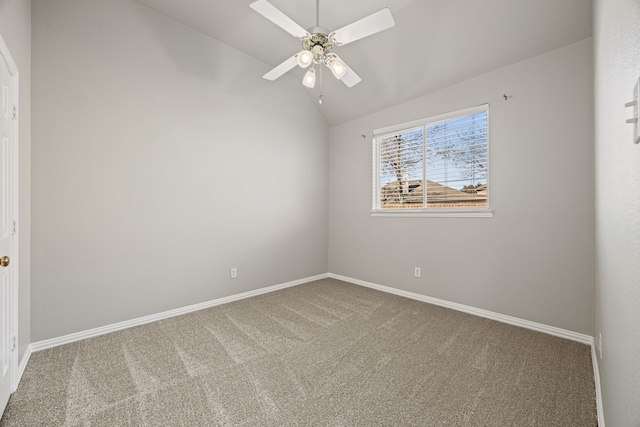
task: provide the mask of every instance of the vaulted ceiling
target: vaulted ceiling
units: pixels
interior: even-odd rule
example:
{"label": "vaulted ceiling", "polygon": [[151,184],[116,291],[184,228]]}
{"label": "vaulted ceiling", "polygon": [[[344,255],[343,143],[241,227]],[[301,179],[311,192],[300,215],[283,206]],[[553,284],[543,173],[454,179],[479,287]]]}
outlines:
{"label": "vaulted ceiling", "polygon": [[[592,0],[319,0],[319,25],[332,31],[386,7],[391,10],[396,24],[393,28],[335,49],[340,56],[363,80],[350,89],[324,69],[322,81],[313,89],[299,88],[308,92],[331,127],[418,97],[484,73],[564,46],[591,36],[592,20]],[[220,41],[265,63],[265,68],[254,71],[260,76],[301,49],[301,42],[248,7],[252,0],[135,0],[140,3]],[[272,4],[306,29],[316,25],[316,0],[269,0]],[[305,71],[296,66],[284,78],[302,79]],[[324,101],[321,105],[316,101],[321,92]]]}

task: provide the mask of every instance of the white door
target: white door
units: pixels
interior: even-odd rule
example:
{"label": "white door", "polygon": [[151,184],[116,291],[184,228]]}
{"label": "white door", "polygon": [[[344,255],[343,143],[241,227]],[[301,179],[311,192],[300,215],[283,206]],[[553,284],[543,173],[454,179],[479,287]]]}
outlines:
{"label": "white door", "polygon": [[0,93],[1,99],[0,122],[0,414],[4,411],[11,391],[14,366],[14,304],[14,276],[15,272],[14,247],[14,196],[15,146],[17,115],[15,97],[16,93],[15,80],[10,71],[10,66],[13,62],[8,55],[5,44],[0,37]]}

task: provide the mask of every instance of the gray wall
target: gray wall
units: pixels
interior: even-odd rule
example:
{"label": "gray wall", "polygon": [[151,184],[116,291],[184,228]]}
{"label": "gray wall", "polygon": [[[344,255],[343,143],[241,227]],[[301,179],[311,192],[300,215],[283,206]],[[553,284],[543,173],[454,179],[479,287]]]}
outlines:
{"label": "gray wall", "polygon": [[[33,0],[33,202],[32,339],[38,341],[327,272],[328,126],[294,78],[285,77],[272,84],[260,78],[269,66],[129,0]],[[230,267],[238,267],[239,278],[230,280]]]}
{"label": "gray wall", "polygon": [[640,75],[640,3],[636,0],[598,1],[594,7],[595,85],[596,234],[597,263],[596,268],[596,311],[595,334],[602,333],[602,359],[598,359],[607,427],[640,425],[640,288],[640,146],[633,143],[632,126],[624,122],[632,116],[632,109],[623,106],[632,99],[633,88]]}
{"label": "gray wall", "polygon": [[[330,181],[329,270],[334,273],[591,335],[593,324],[593,260],[594,250],[593,213],[592,40],[588,38],[558,50],[494,71],[404,104],[331,129],[330,138]],[[390,218],[370,217],[372,182],[371,134],[374,129],[490,102],[490,196],[494,218]],[[422,278],[413,278],[414,266],[422,267]],[[513,97],[504,101],[503,93]]]}
{"label": "gray wall", "polygon": [[18,294],[19,302],[18,313],[19,319],[18,344],[19,356],[21,359],[31,341],[30,332],[30,249],[31,171],[31,0],[1,0],[0,5],[0,33],[8,47],[19,71],[19,127],[18,131],[19,157],[19,216],[18,220],[19,228],[19,275]]}

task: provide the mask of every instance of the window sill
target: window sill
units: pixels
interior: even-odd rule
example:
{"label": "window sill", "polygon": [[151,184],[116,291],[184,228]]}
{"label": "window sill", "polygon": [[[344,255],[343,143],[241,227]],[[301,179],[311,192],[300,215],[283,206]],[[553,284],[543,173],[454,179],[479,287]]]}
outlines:
{"label": "window sill", "polygon": [[443,217],[464,218],[469,217],[482,218],[493,217],[493,210],[489,209],[454,209],[432,208],[430,209],[380,209],[371,211],[370,214],[373,217]]}

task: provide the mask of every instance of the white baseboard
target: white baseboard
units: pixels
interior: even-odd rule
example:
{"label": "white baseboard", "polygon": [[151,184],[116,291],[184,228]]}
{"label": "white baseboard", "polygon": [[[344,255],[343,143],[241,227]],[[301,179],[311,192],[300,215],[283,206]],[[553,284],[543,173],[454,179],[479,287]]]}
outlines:
{"label": "white baseboard", "polygon": [[452,309],[474,315],[525,328],[589,345],[593,345],[593,337],[583,334],[514,317],[469,306],[427,296],[411,292],[364,281],[344,276],[328,273],[329,277],[386,292],[432,304]]}
{"label": "white baseboard", "polygon": [[331,273],[328,276],[335,279],[371,288],[393,294],[452,309],[474,315],[521,327],[563,338],[589,345],[591,347],[592,363],[594,372],[594,376],[596,396],[596,404],[598,419],[598,427],[605,427],[603,411],[603,407],[599,371],[594,343],[594,338],[591,336],[510,316],[452,302],[398,289],[356,279]]}
{"label": "white baseboard", "polygon": [[602,401],[599,372],[594,345],[594,337],[583,334],[514,317],[423,295],[365,281],[331,273],[326,273],[225,297],[168,311],[101,327],[55,338],[31,343],[28,347],[20,363],[15,384],[16,389],[32,353],[46,349],[128,328],[176,316],[278,290],[326,278],[332,278],[382,291],[478,316],[521,327],[590,345],[594,372],[599,427],[605,427],[602,406]]}
{"label": "white baseboard", "polygon": [[79,332],[51,339],[35,342],[29,345],[30,352],[35,352],[74,342],[125,329],[184,314],[227,303],[278,290],[329,277],[327,273],[319,275],[313,276],[255,290],[213,300],[188,306],[155,314]]}
{"label": "white baseboard", "polygon": [[598,419],[598,427],[605,427],[605,421],[603,411],[603,406],[599,368],[596,350],[594,341],[591,345],[592,363],[594,371],[594,377],[596,396],[596,403]]}
{"label": "white baseboard", "polygon": [[23,356],[19,363],[17,372],[15,374],[12,390],[12,393],[16,391],[21,380],[32,353],[32,344],[29,344],[27,347]]}

